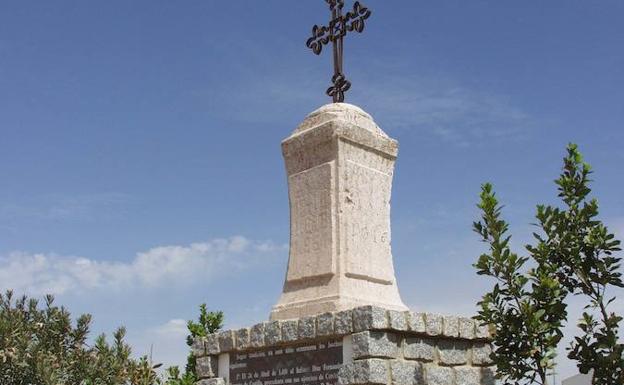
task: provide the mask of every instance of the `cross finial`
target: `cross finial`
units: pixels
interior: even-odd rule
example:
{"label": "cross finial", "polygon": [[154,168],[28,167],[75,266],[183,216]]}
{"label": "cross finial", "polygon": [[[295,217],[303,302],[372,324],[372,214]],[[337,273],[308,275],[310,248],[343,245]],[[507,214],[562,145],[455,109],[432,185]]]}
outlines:
{"label": "cross finial", "polygon": [[370,10],[357,1],[353,4],[353,10],[343,15],[342,10],[344,7],[344,0],[325,0],[329,7],[332,14],[332,18],[328,26],[321,26],[315,25],[312,29],[312,36],[308,39],[306,44],[315,54],[319,55],[322,51],[323,46],[331,42],[333,46],[333,52],[334,74],[332,78],[333,85],[326,90],[328,96],[332,97],[334,103],[343,102],[345,92],[350,89],[351,84],[346,78],[343,72],[343,39],[346,34],[351,31],[362,32],[365,26],[365,20],[369,18],[371,14]]}

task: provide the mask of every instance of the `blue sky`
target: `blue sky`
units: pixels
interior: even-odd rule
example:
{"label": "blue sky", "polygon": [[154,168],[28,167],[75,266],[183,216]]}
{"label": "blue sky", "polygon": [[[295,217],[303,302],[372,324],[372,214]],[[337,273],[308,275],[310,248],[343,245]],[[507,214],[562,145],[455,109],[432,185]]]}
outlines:
{"label": "blue sky", "polygon": [[[279,144],[307,114],[330,100],[323,94],[331,76],[329,53],[316,57],[304,45],[314,23],[325,23],[329,17],[323,1],[150,1],[42,2],[4,1],[0,6],[0,286],[36,295],[51,291],[75,313],[88,312],[95,316],[94,330],[111,332],[117,324],[125,324],[137,353],[146,353],[153,344],[154,359],[172,363],[184,361],[183,320],[195,317],[199,302],[225,311],[229,328],[264,320],[280,293],[287,259],[288,209],[286,181]],[[481,182],[492,181],[505,205],[518,247],[528,240],[535,203],[555,201],[555,184],[566,142],[576,141],[596,171],[594,190],[601,203],[602,217],[620,236],[624,236],[624,200],[621,195],[624,133],[624,4],[620,1],[394,1],[366,0],[373,12],[364,35],[348,37],[345,48],[345,72],[354,84],[346,100],[367,110],[387,133],[401,142],[392,200],[393,250],[398,280],[404,301],[414,310],[470,313],[489,283],[477,278],[471,265],[483,248],[470,226],[478,214],[475,205]],[[574,366],[562,359],[561,375],[573,374]]]}

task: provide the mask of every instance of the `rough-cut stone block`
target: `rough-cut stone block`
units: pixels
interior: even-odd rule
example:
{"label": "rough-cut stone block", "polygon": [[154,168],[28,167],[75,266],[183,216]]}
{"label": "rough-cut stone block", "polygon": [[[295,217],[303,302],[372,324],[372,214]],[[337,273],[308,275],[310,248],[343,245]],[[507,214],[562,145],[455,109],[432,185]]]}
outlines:
{"label": "rough-cut stone block", "polygon": [[200,357],[206,355],[205,339],[200,337],[196,337],[195,339],[194,337],[193,343],[191,347],[191,351],[194,357]]}
{"label": "rough-cut stone block", "polygon": [[363,306],[365,307],[360,307],[353,310],[353,318],[354,332],[366,331],[367,330],[388,329],[389,325],[388,321],[387,310],[385,309],[374,306]]}
{"label": "rough-cut stone block", "polygon": [[423,373],[421,364],[417,362],[413,362],[398,360],[393,360],[390,364],[390,368],[392,384],[397,385],[419,385],[423,384]]}
{"label": "rough-cut stone block", "polygon": [[467,367],[454,367],[456,385],[481,385],[481,368]]}
{"label": "rough-cut stone block", "polygon": [[234,331],[230,330],[229,331],[225,331],[218,333],[219,346],[222,353],[223,352],[228,352],[234,350],[235,346],[235,340]]}
{"label": "rough-cut stone block", "polygon": [[425,333],[426,331],[425,313],[416,313],[410,312],[409,315],[409,330],[410,330],[417,333]]}
{"label": "rough-cut stone block", "polygon": [[391,333],[371,331],[367,331],[363,332],[352,334],[353,354],[353,359],[370,358],[396,358],[398,353],[398,338],[395,334]]}
{"label": "rough-cut stone block", "polygon": [[250,328],[250,346],[253,348],[259,348],[265,346],[265,323],[261,323],[255,325]]}
{"label": "rough-cut stone block", "polygon": [[433,336],[437,336],[442,334],[443,326],[443,318],[440,314],[428,313],[425,315],[426,325],[426,334]]}
{"label": "rough-cut stone block", "polygon": [[481,371],[481,385],[495,385],[496,383],[496,372],[494,367],[491,367],[487,368],[482,368]]}
{"label": "rough-cut stone block", "polygon": [[463,365],[467,363],[469,344],[464,341],[455,341],[443,340],[438,342],[439,359],[441,364],[454,366],[455,365]]}
{"label": "rough-cut stone block", "polygon": [[407,312],[391,310],[389,310],[388,313],[390,325],[391,329],[400,331],[404,331],[408,330],[407,317]]}
{"label": "rough-cut stone block", "polygon": [[239,350],[245,350],[250,348],[250,329],[248,328],[243,328],[236,331],[235,334],[236,341],[235,345],[238,351]]}
{"label": "rough-cut stone block", "polygon": [[218,377],[216,378],[207,379],[203,379],[201,380],[196,382],[195,385],[225,385],[225,381],[224,378]]}
{"label": "rough-cut stone block", "polygon": [[443,321],[443,335],[449,337],[458,337],[459,335],[459,322],[458,317],[454,316],[444,316]]}
{"label": "rough-cut stone block", "polygon": [[487,366],[492,364],[493,362],[490,356],[492,353],[492,348],[490,344],[486,343],[475,343],[473,347],[473,365],[480,366]]}
{"label": "rough-cut stone block", "polygon": [[474,339],[475,337],[475,323],[473,319],[463,317],[459,317],[459,334],[460,338],[470,339]]}
{"label": "rough-cut stone block", "polygon": [[349,334],[353,332],[353,310],[345,310],[347,311],[342,311],[335,313],[335,333],[338,335],[344,335]]}
{"label": "rough-cut stone block", "polygon": [[201,379],[213,378],[216,377],[218,365],[218,356],[206,356],[204,357],[200,357],[196,359],[196,373],[198,378]]}
{"label": "rough-cut stone block", "polygon": [[426,374],[426,385],[454,385],[454,372],[452,368],[436,366],[432,364],[427,366],[425,370]]}
{"label": "rough-cut stone block", "polygon": [[435,360],[435,341],[430,339],[416,338],[409,337],[405,339],[404,352],[404,358],[410,360],[418,360],[423,361],[430,362]]}
{"label": "rough-cut stone block", "polygon": [[317,336],[329,336],[335,334],[334,329],[334,313],[329,312],[321,314],[317,318]]}
{"label": "rough-cut stone block", "polygon": [[354,384],[354,364],[352,363],[348,363],[350,364],[345,364],[340,367],[338,374],[338,384],[341,385],[349,385]]}
{"label": "rough-cut stone block", "polygon": [[316,317],[309,316],[311,317],[304,317],[298,320],[298,339],[311,339],[316,337]]}
{"label": "rough-cut stone block", "polygon": [[380,359],[368,359],[364,360],[358,360],[353,363],[353,385],[387,385],[390,378],[389,375],[388,361]]}
{"label": "rough-cut stone block", "polygon": [[298,340],[298,320],[287,320],[282,322],[282,338],[283,342],[290,342]]}
{"label": "rough-cut stone block", "polygon": [[209,355],[215,355],[221,353],[219,342],[219,335],[216,333],[212,333],[214,334],[209,334],[206,338],[206,344],[205,342],[206,349],[206,353]]}
{"label": "rough-cut stone block", "polygon": [[274,345],[282,342],[282,338],[281,323],[280,321],[273,321],[265,324],[265,341],[266,345]]}
{"label": "rough-cut stone block", "polygon": [[481,339],[491,339],[490,326],[491,325],[481,325],[477,323],[476,330],[476,338]]}

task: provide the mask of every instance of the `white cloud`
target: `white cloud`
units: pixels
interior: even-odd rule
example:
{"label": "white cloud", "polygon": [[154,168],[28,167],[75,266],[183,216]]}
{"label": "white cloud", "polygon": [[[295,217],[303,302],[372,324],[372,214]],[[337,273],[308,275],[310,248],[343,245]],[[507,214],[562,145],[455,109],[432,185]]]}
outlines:
{"label": "white cloud", "polygon": [[214,239],[209,241],[182,246],[177,245],[156,247],[138,254],[129,262],[98,261],[82,257],[64,256],[53,254],[34,254],[22,252],[13,252],[5,256],[0,256],[0,284],[4,289],[9,288],[32,295],[38,295],[47,293],[60,294],[77,290],[87,290],[103,288],[112,289],[122,289],[135,286],[153,287],[183,282],[190,283],[200,278],[206,279],[219,272],[234,269],[242,269],[256,264],[286,249],[285,245],[277,245],[269,241],[253,241],[241,236],[235,236],[227,239]]}

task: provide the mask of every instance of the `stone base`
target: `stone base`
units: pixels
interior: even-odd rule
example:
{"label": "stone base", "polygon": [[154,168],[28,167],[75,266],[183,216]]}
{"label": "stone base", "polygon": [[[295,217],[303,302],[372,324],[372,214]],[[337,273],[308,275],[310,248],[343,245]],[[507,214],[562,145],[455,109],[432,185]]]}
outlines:
{"label": "stone base", "polygon": [[[266,322],[247,328],[220,332],[195,341],[191,350],[198,360],[198,385],[301,385],[305,384],[344,385],[388,384],[405,385],[494,385],[495,381],[491,359],[490,335],[487,328],[479,326],[470,318],[392,310],[371,306],[297,319]],[[258,369],[258,356],[265,367]],[[237,378],[230,379],[232,372]]]}

